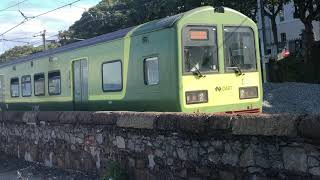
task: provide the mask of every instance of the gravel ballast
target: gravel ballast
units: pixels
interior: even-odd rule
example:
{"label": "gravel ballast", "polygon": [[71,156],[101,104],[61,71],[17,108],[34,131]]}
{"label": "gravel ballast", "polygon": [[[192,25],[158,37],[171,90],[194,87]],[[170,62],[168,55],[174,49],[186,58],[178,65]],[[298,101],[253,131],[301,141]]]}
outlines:
{"label": "gravel ballast", "polygon": [[283,113],[302,114],[320,114],[320,84],[292,83],[264,83],[264,95],[263,108],[263,112],[269,114]]}

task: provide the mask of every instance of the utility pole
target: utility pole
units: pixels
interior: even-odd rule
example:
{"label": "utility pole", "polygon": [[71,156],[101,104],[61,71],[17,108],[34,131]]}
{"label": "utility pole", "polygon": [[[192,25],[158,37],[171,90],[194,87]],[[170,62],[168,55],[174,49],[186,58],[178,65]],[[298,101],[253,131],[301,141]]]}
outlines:
{"label": "utility pole", "polygon": [[267,82],[267,78],[266,61],[266,56],[265,58],[266,52],[266,30],[265,21],[264,4],[264,0],[257,0],[259,1],[258,3],[260,7],[259,9],[260,11],[261,29],[262,35],[262,43],[261,48],[262,58],[261,56],[262,69],[263,75],[262,73],[263,78],[263,82]]}
{"label": "utility pole", "polygon": [[41,36],[42,37],[43,45],[43,50],[46,51],[47,50],[46,41],[46,30],[41,31],[39,34],[36,34],[32,37],[36,37]]}
{"label": "utility pole", "polygon": [[42,36],[43,44],[44,51],[48,50],[47,49],[46,42],[46,30],[44,30],[41,35]]}

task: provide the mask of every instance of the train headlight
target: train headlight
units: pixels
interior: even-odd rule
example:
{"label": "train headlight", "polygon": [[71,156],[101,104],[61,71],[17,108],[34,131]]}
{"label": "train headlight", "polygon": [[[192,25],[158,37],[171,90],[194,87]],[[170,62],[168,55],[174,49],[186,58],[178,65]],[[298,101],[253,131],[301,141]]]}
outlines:
{"label": "train headlight", "polygon": [[188,104],[192,104],[207,103],[208,101],[208,92],[207,90],[204,90],[200,91],[194,91],[186,92],[186,103]]}
{"label": "train headlight", "polygon": [[258,98],[258,87],[242,87],[244,88],[239,88],[240,99],[242,100],[245,99],[249,99]]}

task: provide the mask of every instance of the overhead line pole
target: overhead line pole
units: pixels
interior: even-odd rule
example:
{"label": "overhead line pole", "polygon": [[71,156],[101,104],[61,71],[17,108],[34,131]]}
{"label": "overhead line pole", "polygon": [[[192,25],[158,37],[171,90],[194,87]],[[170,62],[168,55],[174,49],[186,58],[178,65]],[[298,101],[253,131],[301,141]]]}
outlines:
{"label": "overhead line pole", "polygon": [[42,38],[43,46],[43,50],[46,51],[47,50],[46,41],[46,30],[41,31],[39,34],[32,35],[34,36],[32,37],[36,37],[41,36]]}
{"label": "overhead line pole", "polygon": [[261,21],[262,40],[262,44],[261,49],[262,53],[262,57],[261,61],[262,65],[262,70],[263,82],[267,82],[267,78],[266,65],[266,30],[265,19],[264,4],[264,0],[259,0]]}
{"label": "overhead line pole", "polygon": [[45,52],[47,50],[46,41],[46,30],[44,30],[41,35],[42,36],[43,46]]}

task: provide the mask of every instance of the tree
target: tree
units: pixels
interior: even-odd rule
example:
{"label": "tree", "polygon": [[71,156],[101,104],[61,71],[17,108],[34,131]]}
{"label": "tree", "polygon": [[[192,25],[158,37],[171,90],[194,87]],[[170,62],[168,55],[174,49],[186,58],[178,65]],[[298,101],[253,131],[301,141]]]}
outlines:
{"label": "tree", "polygon": [[283,8],[284,4],[289,2],[291,0],[264,0],[264,11],[266,15],[270,18],[272,31],[273,36],[274,40],[274,43],[275,45],[278,52],[279,47],[279,43],[277,26],[276,19],[279,14]]}
{"label": "tree", "polygon": [[255,21],[256,21],[257,14],[258,10],[257,0],[210,0],[213,2],[209,5],[211,5],[215,7],[219,6],[223,6],[231,8],[236,10],[242,13],[250,18]]}
{"label": "tree", "polygon": [[121,29],[138,25],[146,22],[184,12],[194,8],[206,5],[218,6],[223,5],[240,11],[250,17],[256,18],[257,6],[256,0],[245,0],[247,1],[239,0],[103,0],[98,4],[82,14],[81,19],[77,21],[66,31],[60,32],[60,43],[63,45],[74,42],[78,39],[86,39]]}
{"label": "tree", "polygon": [[[32,54],[37,53],[43,51],[43,46],[39,46],[35,47],[31,45],[27,45],[23,46],[17,46],[4,52],[4,53],[0,55],[0,63],[8,61],[14,59],[26,56]],[[59,45],[55,43],[52,43],[48,45],[48,49],[50,49],[58,47]]]}
{"label": "tree", "polygon": [[320,1],[318,0],[294,0],[294,5],[295,9],[294,16],[295,18],[299,18],[304,25],[305,29],[303,34],[305,53],[305,59],[306,61],[310,58],[312,50],[313,45],[315,41],[313,29],[313,21],[317,20],[317,19],[320,15]]}

